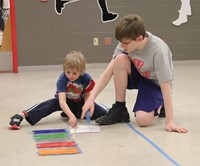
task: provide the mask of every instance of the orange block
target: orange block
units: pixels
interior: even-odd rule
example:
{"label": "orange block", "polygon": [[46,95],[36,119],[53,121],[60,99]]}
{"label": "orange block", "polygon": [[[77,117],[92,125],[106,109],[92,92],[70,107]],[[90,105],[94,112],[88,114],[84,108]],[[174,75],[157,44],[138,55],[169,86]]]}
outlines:
{"label": "orange block", "polygon": [[53,149],[55,148],[45,149],[40,149],[38,150],[38,154],[39,156],[54,155],[69,154],[76,154],[80,153],[80,151],[78,147],[72,147],[70,148],[57,148]]}

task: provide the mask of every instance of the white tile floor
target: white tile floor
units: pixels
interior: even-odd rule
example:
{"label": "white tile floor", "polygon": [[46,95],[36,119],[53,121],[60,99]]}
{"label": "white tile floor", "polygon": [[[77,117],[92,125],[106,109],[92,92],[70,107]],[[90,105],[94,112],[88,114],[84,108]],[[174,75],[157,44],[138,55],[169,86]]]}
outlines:
{"label": "white tile floor", "polygon": [[[172,165],[193,166],[199,165],[200,161],[199,155],[200,153],[200,123],[199,119],[200,115],[200,90],[199,86],[200,76],[200,61],[175,62],[176,76],[173,93],[174,109],[174,118],[175,122],[189,129],[188,134],[169,133],[164,130],[165,126],[165,119],[157,119],[151,127],[145,128],[138,127],[134,120],[132,109],[134,103],[136,92],[132,91],[127,91],[127,106],[131,115],[131,120],[130,124],[119,124],[107,126],[101,126],[101,133],[92,133],[76,134],[72,135],[73,139],[78,143],[83,153],[75,155],[47,156],[41,157],[36,154],[37,149],[30,133],[33,130],[38,129],[69,128],[68,122],[60,118],[59,111],[44,119],[34,126],[30,126],[26,121],[23,121],[21,129],[17,131],[8,130],[9,119],[12,115],[32,106],[34,104],[53,97],[55,92],[56,82],[61,70],[61,66],[36,67],[21,67],[19,74],[9,73],[0,73],[0,108],[1,112],[0,129],[0,166],[42,166],[46,165],[51,166],[59,165],[60,166],[68,165],[77,166],[140,166],[168,166]],[[110,107],[115,100],[113,81],[111,81],[96,101]],[[107,64],[97,64],[93,65],[88,65],[88,71],[96,81],[106,65]],[[85,124],[85,121],[80,121],[79,124]]]}

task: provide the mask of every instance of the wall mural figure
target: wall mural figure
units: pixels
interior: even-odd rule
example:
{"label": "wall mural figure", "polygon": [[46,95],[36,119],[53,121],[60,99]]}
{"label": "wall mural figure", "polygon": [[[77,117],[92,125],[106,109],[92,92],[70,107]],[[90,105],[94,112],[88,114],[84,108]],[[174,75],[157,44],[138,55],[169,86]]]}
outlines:
{"label": "wall mural figure", "polygon": [[62,13],[62,11],[65,7],[65,5],[73,2],[80,1],[78,0],[54,0],[54,4],[55,10],[58,15],[61,15]]}
{"label": "wall mural figure", "polygon": [[[176,20],[172,22],[173,25],[178,26],[179,26],[187,22],[188,22],[188,16],[191,16],[192,14],[190,2],[190,0],[180,0],[181,2],[181,7],[179,11],[179,16]],[[108,10],[107,1],[108,0],[97,0],[97,3],[101,11],[101,21],[104,23],[108,22],[113,21],[118,18],[118,14],[116,13],[111,12]],[[54,0],[54,4],[55,10],[58,15],[61,15],[62,13],[62,11],[65,7],[65,5],[73,2],[80,1],[78,0]]]}
{"label": "wall mural figure", "polygon": [[105,0],[97,0],[98,6],[100,7],[101,13],[101,19],[103,23],[110,22],[111,21],[115,21],[113,20],[117,19],[118,15],[117,13],[110,12],[107,7],[107,1]]}
{"label": "wall mural figure", "polygon": [[[110,12],[108,9],[107,4],[107,0],[97,0],[97,3],[101,11],[101,19],[103,23],[109,22],[111,21],[115,21],[113,20],[117,19],[118,15],[117,13]],[[65,5],[73,2],[80,1],[78,0],[54,0],[54,4],[55,10],[58,15],[61,15],[62,13],[62,11],[65,7]]]}
{"label": "wall mural figure", "polygon": [[0,47],[1,49],[2,41],[3,32],[5,28],[5,24],[7,20],[10,13],[10,1],[8,0],[0,0]]}
{"label": "wall mural figure", "polygon": [[191,6],[190,1],[191,0],[181,0],[181,7],[179,11],[177,12],[179,12],[179,16],[178,19],[172,22],[175,26],[179,26],[187,22],[188,22],[188,16],[191,16],[192,14]]}

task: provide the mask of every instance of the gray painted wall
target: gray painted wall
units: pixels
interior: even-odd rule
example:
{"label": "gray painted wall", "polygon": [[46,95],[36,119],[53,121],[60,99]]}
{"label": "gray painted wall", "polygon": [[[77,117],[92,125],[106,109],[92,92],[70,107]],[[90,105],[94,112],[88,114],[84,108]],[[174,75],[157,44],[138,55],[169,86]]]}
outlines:
{"label": "gray painted wall", "polygon": [[[114,36],[115,27],[120,18],[131,13],[136,13],[142,16],[146,24],[146,29],[151,32],[160,37],[168,43],[173,53],[173,60],[200,60],[200,55],[200,0],[191,0],[192,14],[189,18],[188,22],[178,27],[174,26],[172,23],[178,16],[178,12],[181,4],[180,0],[107,0],[109,10],[118,13],[119,15],[118,19],[112,22],[104,23],[101,22],[101,13],[96,0],[82,0],[66,5],[62,15],[57,15],[54,9],[54,0],[49,0],[46,3],[39,0],[15,0],[16,19],[17,27],[17,42],[18,50],[19,66],[48,65],[61,64],[65,55],[72,50],[78,50],[82,51],[86,58],[88,63],[94,63],[109,62],[111,59],[113,51],[117,43]],[[104,45],[104,37],[111,37],[112,41],[112,45]],[[93,46],[93,38],[95,38],[99,38],[99,46]]]}

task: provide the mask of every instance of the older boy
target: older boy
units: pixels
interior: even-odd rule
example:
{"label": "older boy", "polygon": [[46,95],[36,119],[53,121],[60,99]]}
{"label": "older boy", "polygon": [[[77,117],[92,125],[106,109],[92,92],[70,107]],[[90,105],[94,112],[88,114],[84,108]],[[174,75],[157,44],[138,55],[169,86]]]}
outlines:
{"label": "older boy", "polygon": [[147,127],[153,122],[155,115],[159,114],[159,111],[164,103],[166,114],[166,131],[172,132],[186,133],[188,130],[175,124],[173,120],[172,88],[172,84],[174,79],[174,69],[172,61],[172,54],[166,43],[161,39],[146,31],[142,18],[134,14],[130,14],[122,18],[116,28],[115,33],[116,39],[120,42],[114,52],[113,58],[106,69],[100,77],[92,93],[83,108],[82,119],[85,115],[87,109],[93,109],[93,103],[95,99],[108,83],[113,74],[114,76],[116,102],[107,114],[97,119],[96,122],[102,125],[108,125],[123,122],[129,122],[129,114],[127,110],[125,101],[126,89],[138,89],[138,93],[135,105],[133,111],[135,112],[136,120],[139,126]]}

